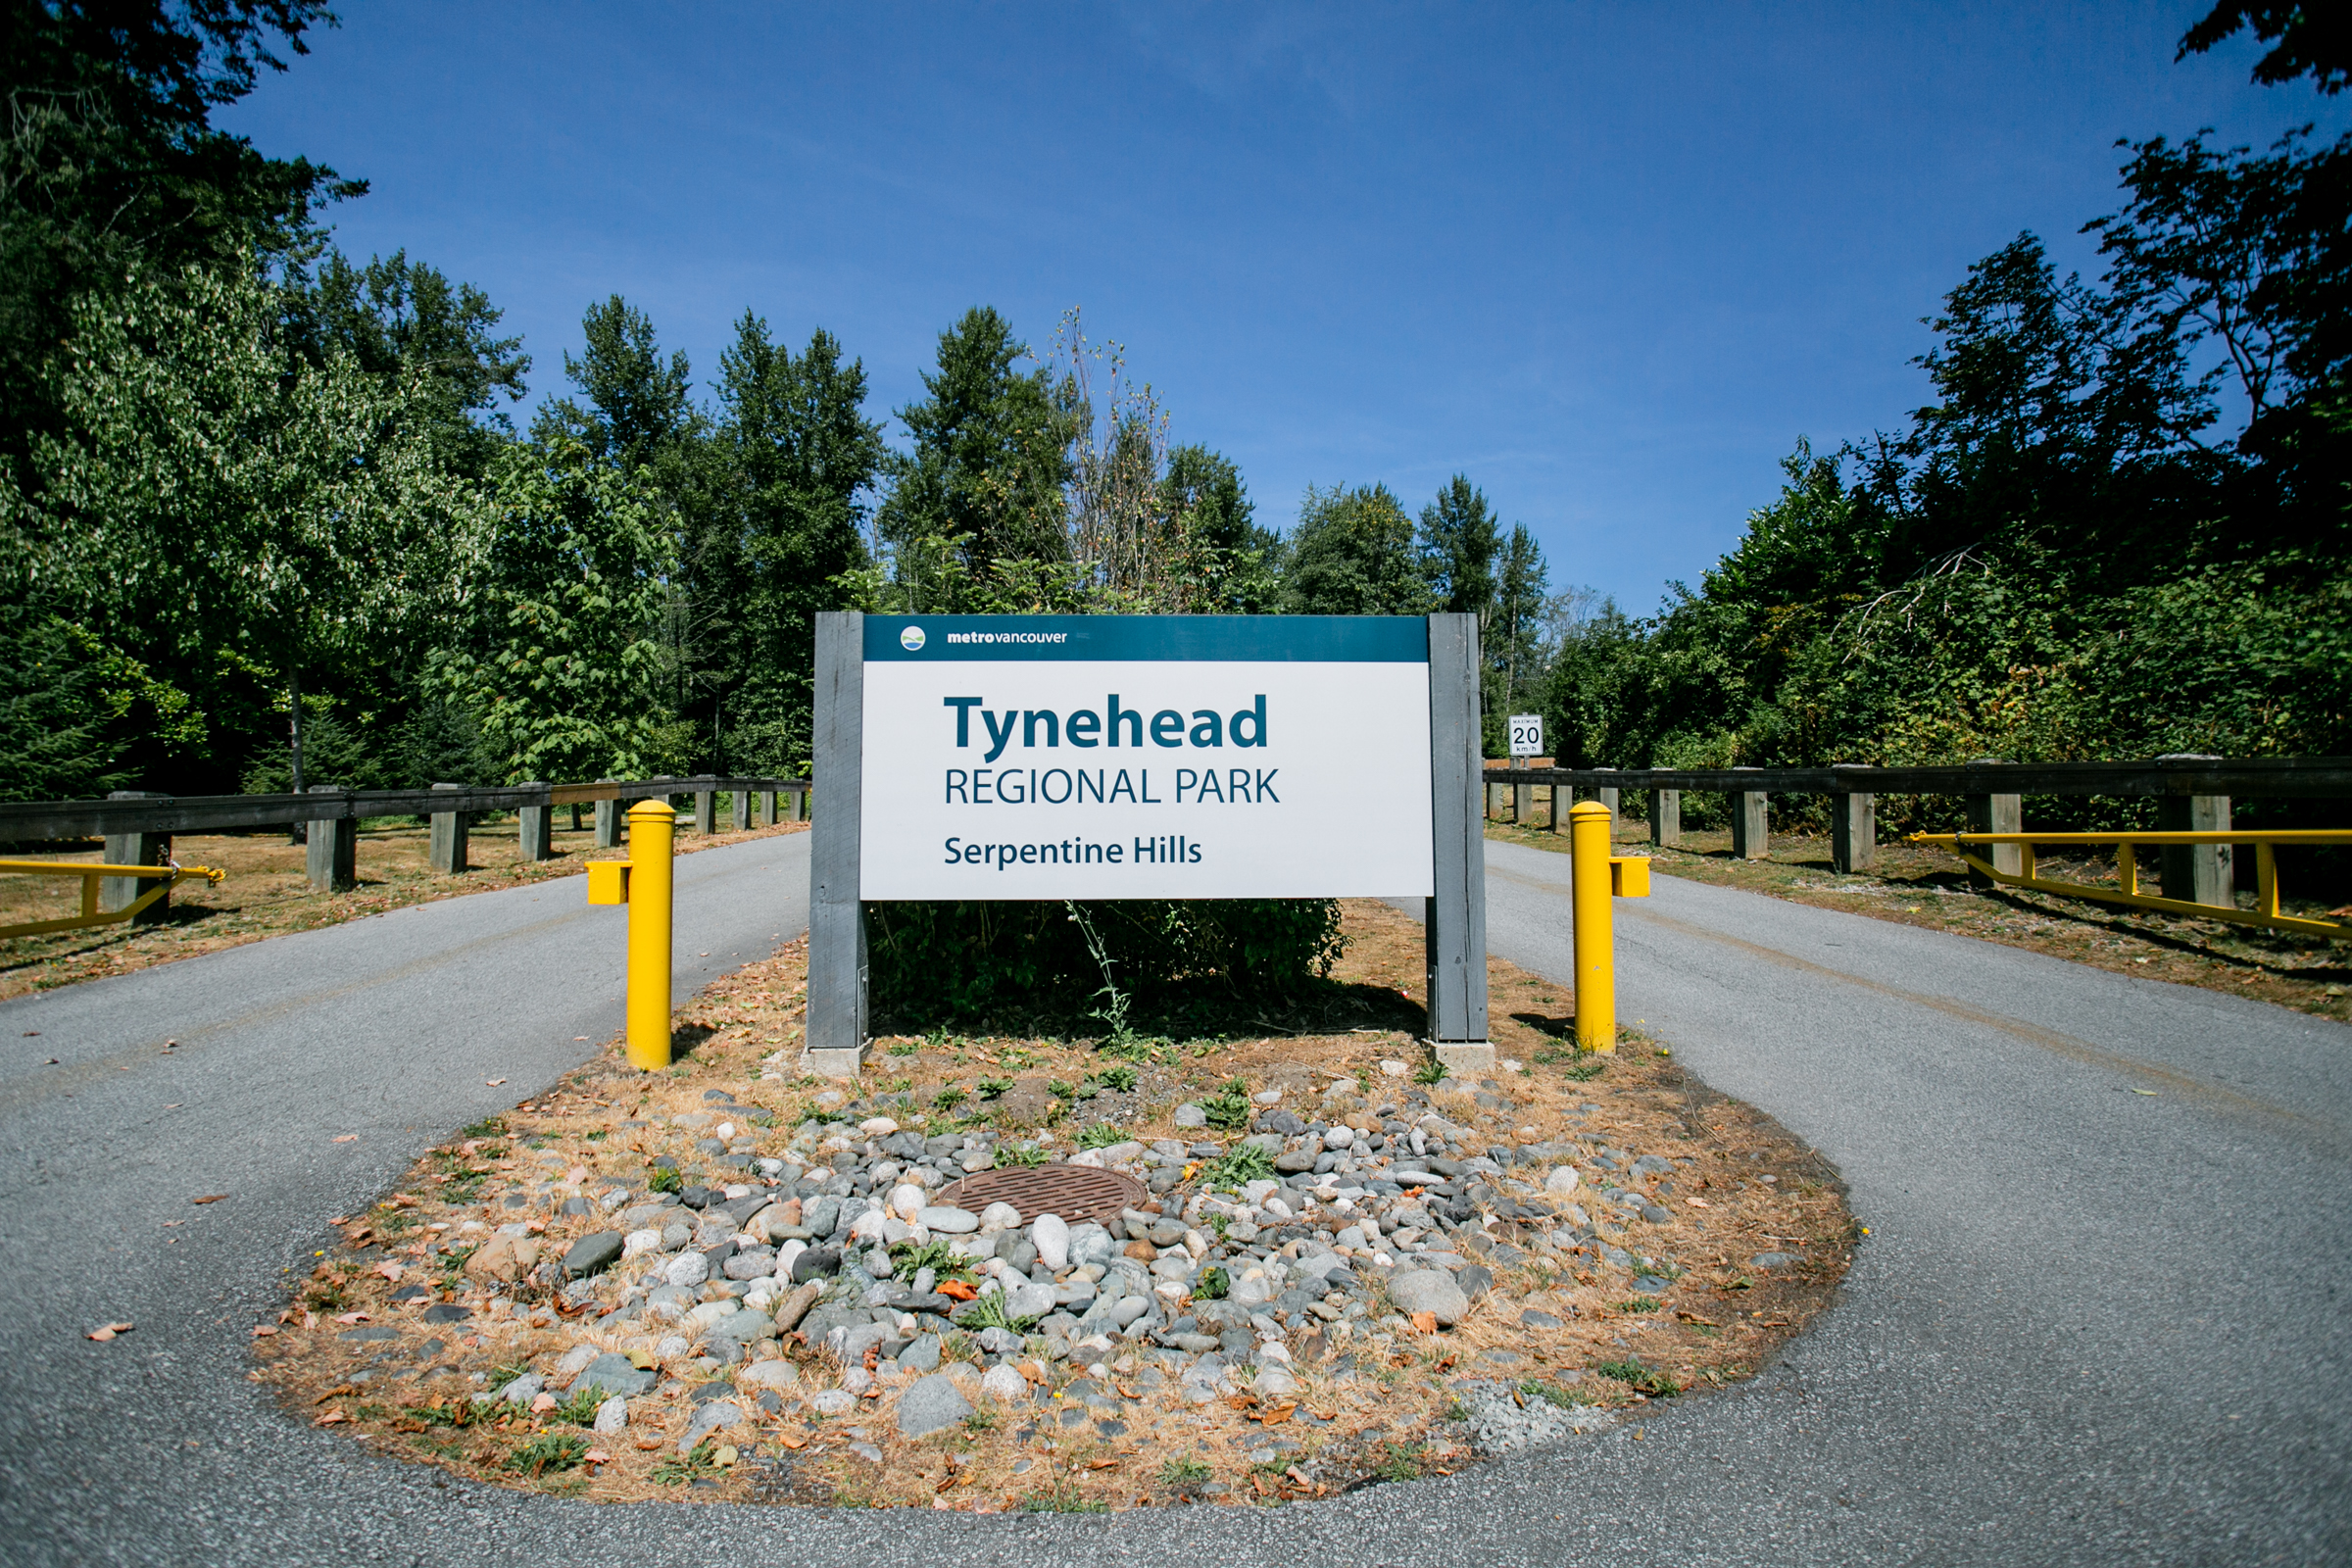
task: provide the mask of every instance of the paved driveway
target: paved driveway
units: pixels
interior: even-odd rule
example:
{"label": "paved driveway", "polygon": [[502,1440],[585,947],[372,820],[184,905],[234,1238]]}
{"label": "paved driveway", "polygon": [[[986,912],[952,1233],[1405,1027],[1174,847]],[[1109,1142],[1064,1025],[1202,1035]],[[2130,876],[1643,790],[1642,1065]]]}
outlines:
{"label": "paved driveway", "polygon": [[[1351,1564],[2315,1563],[2352,1558],[2352,1403],[2340,1342],[2352,1266],[2345,1177],[2352,1137],[2352,1030],[2256,1004],[2082,969],[2002,948],[1661,877],[1648,904],[1620,904],[1621,1001],[1711,1084],[1765,1107],[1841,1165],[1873,1238],[1838,1307],[1757,1383],[1552,1453],[1290,1509],[986,1519],[660,1505],[614,1510],[467,1486],[285,1421],[242,1376],[247,1329],[282,1269],[306,1262],[323,1220],[378,1194],[428,1142],[552,1079],[617,1027],[618,911],[584,909],[577,880],[448,902],[0,1006],[0,1558],[10,1563],[830,1564]],[[764,952],[805,920],[805,836],[711,851],[681,860],[681,987]],[[1490,844],[1491,934],[1496,953],[1561,980],[1569,976],[1565,858]],[[117,1314],[140,1328],[103,1348],[79,1332]]]}

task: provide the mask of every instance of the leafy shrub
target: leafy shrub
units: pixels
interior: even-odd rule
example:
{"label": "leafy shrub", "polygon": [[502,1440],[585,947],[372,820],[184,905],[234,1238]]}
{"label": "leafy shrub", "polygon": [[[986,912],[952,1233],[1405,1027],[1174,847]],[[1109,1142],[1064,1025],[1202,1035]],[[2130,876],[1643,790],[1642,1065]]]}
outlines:
{"label": "leafy shrub", "polygon": [[898,1018],[979,1017],[1003,1008],[1083,1014],[1104,986],[1103,968],[1089,951],[1086,930],[1096,933],[1120,990],[1148,1002],[1168,996],[1180,984],[1214,979],[1238,996],[1290,992],[1327,973],[1343,948],[1338,903],[1332,900],[1237,900],[1229,901],[1115,901],[1082,906],[1084,926],[1059,903],[905,903],[872,905],[867,913],[872,990],[878,1008]]}

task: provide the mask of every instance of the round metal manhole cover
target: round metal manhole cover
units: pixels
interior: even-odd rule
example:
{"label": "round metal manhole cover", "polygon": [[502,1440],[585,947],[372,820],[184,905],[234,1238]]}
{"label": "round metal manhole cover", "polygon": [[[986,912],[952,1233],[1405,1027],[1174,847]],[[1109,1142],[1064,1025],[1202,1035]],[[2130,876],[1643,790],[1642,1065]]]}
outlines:
{"label": "round metal manhole cover", "polygon": [[1127,1208],[1140,1206],[1150,1196],[1144,1182],[1112,1170],[1065,1164],[1053,1164],[1030,1168],[996,1169],[968,1175],[939,1190],[935,1202],[978,1213],[992,1202],[1009,1203],[1019,1211],[1021,1224],[1029,1224],[1040,1214],[1051,1212],[1071,1223],[1089,1219],[1105,1224]]}

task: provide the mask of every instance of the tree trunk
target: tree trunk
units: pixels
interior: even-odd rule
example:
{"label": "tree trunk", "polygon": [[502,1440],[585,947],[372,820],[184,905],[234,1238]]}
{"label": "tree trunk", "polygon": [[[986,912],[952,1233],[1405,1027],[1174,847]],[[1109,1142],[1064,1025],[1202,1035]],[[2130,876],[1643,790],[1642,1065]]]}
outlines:
{"label": "tree trunk", "polygon": [[[301,691],[298,671],[290,671],[288,676],[290,699],[290,792],[299,796],[305,789],[303,765],[303,714]],[[290,842],[300,845],[307,842],[307,822],[298,820],[290,826]]]}

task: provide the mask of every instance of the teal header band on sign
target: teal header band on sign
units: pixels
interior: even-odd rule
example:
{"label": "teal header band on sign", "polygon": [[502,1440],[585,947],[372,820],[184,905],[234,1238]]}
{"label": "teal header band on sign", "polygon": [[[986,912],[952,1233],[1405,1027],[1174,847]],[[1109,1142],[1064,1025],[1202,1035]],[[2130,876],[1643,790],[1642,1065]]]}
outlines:
{"label": "teal header band on sign", "polygon": [[1427,622],[1420,616],[1268,616],[977,615],[869,616],[862,618],[863,659],[870,662],[1136,662],[1427,663],[1429,660]]}

